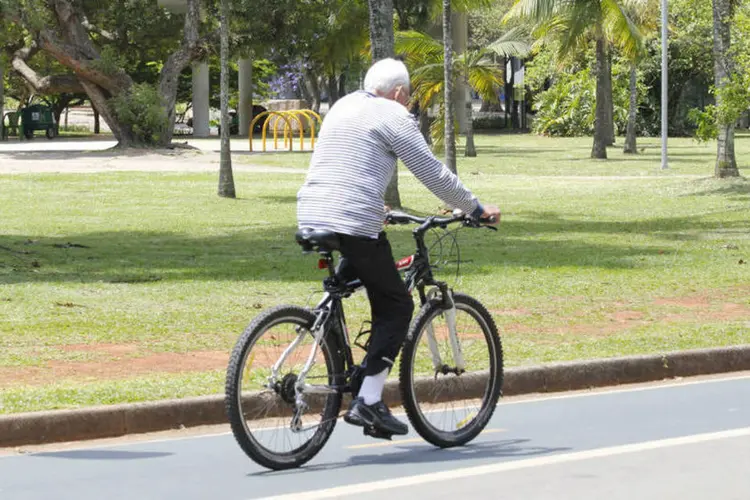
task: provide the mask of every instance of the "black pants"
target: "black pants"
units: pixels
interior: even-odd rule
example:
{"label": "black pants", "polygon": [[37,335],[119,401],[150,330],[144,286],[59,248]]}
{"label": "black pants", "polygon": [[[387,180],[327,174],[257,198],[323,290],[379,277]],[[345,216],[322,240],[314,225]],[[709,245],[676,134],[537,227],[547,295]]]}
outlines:
{"label": "black pants", "polygon": [[375,375],[392,366],[406,336],[413,312],[414,306],[413,300],[396,268],[390,244],[384,232],[381,232],[378,239],[365,238],[346,235],[341,235],[341,253],[344,259],[339,273],[350,279],[359,278],[365,286],[371,306],[372,322],[372,330],[368,352],[365,358],[365,375]]}

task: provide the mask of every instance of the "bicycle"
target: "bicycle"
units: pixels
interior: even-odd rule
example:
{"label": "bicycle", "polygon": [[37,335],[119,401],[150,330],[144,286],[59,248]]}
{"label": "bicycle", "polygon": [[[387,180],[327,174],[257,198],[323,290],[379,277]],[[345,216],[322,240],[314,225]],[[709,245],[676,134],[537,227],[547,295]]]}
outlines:
{"label": "bicycle", "polygon": [[[320,253],[319,268],[328,270],[328,277],[324,279],[324,297],[313,310],[289,305],[278,306],[265,311],[252,321],[234,346],[227,369],[225,404],[232,431],[242,450],[254,461],[267,468],[277,470],[299,467],[310,460],[323,448],[333,431],[340,413],[344,393],[357,394],[363,377],[363,369],[354,362],[342,301],[364,287],[359,280],[344,280],[332,257],[338,246],[338,235],[327,231],[303,229],[297,232],[296,239],[306,253]],[[444,448],[463,445],[474,439],[488,423],[501,395],[503,379],[503,356],[501,343],[494,320],[479,301],[467,295],[453,292],[446,283],[434,279],[428,249],[423,238],[428,230],[458,223],[464,227],[496,229],[464,215],[419,217],[392,211],[386,218],[386,224],[420,224],[413,232],[417,248],[414,254],[397,262],[409,291],[418,290],[421,306],[412,322],[400,355],[399,382],[402,403],[410,422],[420,436],[433,445]],[[461,411],[458,418],[439,408],[442,403],[450,403],[451,409]],[[364,428],[365,435],[391,439],[371,428]],[[353,344],[366,349],[358,340],[369,332],[360,330]],[[476,362],[476,372],[469,372],[469,362]],[[279,444],[284,450],[270,449]]]}

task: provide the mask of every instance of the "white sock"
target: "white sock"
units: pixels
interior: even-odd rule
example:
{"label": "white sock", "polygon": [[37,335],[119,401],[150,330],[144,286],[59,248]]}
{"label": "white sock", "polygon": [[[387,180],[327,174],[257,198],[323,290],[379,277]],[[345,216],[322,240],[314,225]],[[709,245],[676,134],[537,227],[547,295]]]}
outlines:
{"label": "white sock", "polygon": [[389,371],[386,367],[383,371],[375,375],[365,377],[357,397],[361,397],[366,405],[372,405],[382,400],[382,393]]}

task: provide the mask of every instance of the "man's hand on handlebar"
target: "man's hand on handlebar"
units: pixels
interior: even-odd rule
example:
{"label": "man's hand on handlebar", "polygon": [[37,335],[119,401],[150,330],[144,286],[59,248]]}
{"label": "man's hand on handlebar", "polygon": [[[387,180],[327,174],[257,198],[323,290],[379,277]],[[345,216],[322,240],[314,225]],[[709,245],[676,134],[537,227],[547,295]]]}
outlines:
{"label": "man's hand on handlebar", "polygon": [[484,224],[496,225],[499,224],[501,217],[501,213],[498,207],[493,205],[483,205],[484,211],[481,217],[480,222]]}

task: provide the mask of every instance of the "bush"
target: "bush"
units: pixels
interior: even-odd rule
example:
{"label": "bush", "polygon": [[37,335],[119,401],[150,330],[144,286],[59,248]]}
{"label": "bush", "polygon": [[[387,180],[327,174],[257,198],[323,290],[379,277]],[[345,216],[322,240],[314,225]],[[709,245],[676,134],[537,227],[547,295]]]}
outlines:
{"label": "bush", "polygon": [[533,107],[536,112],[536,118],[533,128],[534,133],[552,136],[579,136],[592,134],[595,115],[595,95],[596,83],[589,70],[585,69],[574,73],[561,73],[549,89],[539,94],[534,103]]}
{"label": "bush", "polygon": [[[550,88],[537,95],[533,107],[536,114],[532,130],[543,135],[568,137],[592,135],[594,130],[596,98],[596,74],[588,68],[573,72],[566,72],[558,74]],[[629,86],[629,67],[626,63],[613,64],[612,76],[615,134],[625,134],[627,125],[630,93]],[[641,81],[638,82],[638,94],[640,102],[644,99],[645,89]]]}
{"label": "bush", "polygon": [[154,86],[146,83],[134,84],[128,92],[115,97],[111,100],[114,112],[121,123],[126,126],[131,128],[137,141],[146,145],[154,145],[158,144],[162,133],[166,130],[168,119],[166,111],[158,91]]}
{"label": "bush", "polygon": [[718,135],[718,131],[716,113],[716,107],[713,105],[709,105],[703,110],[697,108],[689,111],[688,116],[689,121],[693,123],[697,127],[694,133],[696,139],[700,142],[706,142],[712,140],[717,139]]}
{"label": "bush", "polygon": [[480,112],[474,114],[472,123],[474,130],[493,130],[504,129],[506,126],[506,119],[504,113],[496,113]]}

